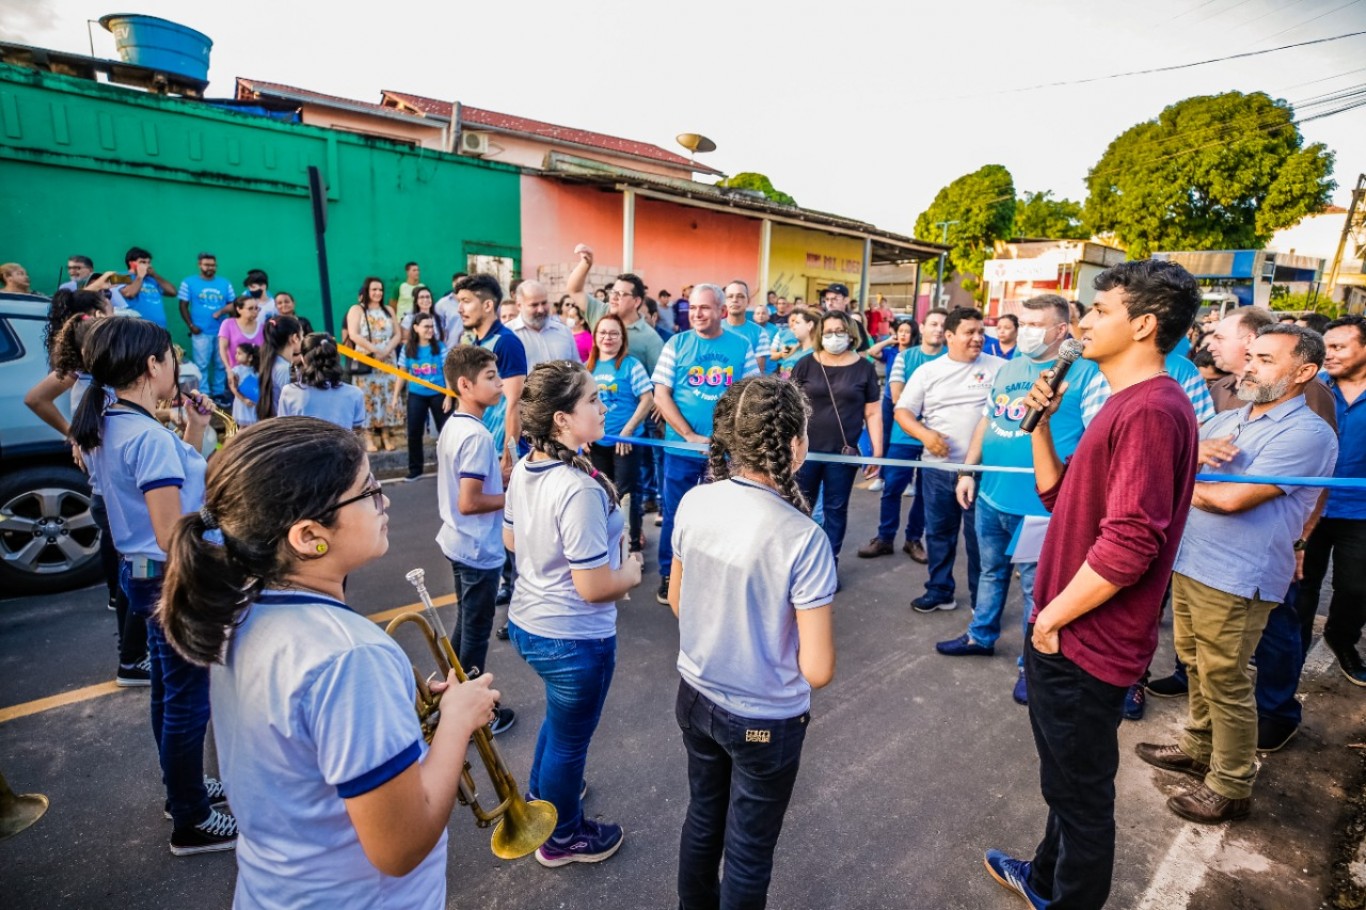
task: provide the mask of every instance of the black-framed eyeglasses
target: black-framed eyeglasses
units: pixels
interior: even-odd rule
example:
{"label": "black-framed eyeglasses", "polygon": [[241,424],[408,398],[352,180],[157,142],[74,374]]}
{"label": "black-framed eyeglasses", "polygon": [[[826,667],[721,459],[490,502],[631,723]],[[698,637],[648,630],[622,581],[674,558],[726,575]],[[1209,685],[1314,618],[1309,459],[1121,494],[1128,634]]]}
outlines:
{"label": "black-framed eyeglasses", "polygon": [[363,500],[367,498],[373,498],[376,512],[381,514],[385,511],[384,500],[384,492],[381,485],[371,477],[368,484],[359,494],[337,502],[324,511],[324,515],[334,512],[346,506]]}

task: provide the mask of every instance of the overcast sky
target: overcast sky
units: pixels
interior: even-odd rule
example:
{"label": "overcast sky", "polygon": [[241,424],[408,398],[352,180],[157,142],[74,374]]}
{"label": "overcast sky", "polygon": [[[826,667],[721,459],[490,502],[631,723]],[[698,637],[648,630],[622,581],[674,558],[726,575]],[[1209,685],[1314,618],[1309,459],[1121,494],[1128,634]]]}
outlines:
{"label": "overcast sky", "polygon": [[[1296,103],[1366,82],[1366,36],[1181,71],[1025,91],[1021,87],[1184,63],[1366,29],[1366,0],[1149,0],[1141,4],[1103,0],[975,0],[971,2],[703,0],[668,5],[627,0],[342,3],[311,0],[137,0],[126,8],[182,22],[213,38],[209,95],[229,96],[239,74],[374,102],[385,87],[646,141],[675,151],[674,134],[700,131],[719,145],[705,162],[725,172],[761,171],[805,206],[866,220],[906,234],[940,186],[989,162],[1009,167],[1018,190],[1048,190],[1080,201],[1086,173],[1118,133],[1190,95],[1261,90]],[[0,34],[6,40],[89,54],[86,20],[123,8],[80,0],[0,0]],[[1345,205],[1358,173],[1366,171],[1366,107],[1302,126],[1307,141],[1321,141],[1337,154],[1335,202]],[[93,24],[95,55],[115,57],[112,35]]]}

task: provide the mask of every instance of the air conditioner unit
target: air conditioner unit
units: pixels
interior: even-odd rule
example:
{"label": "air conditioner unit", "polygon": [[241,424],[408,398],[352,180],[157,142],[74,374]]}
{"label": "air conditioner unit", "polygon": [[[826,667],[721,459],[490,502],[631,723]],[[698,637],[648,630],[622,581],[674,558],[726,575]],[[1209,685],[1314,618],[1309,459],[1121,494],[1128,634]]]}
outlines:
{"label": "air conditioner unit", "polygon": [[459,152],[466,155],[481,156],[487,154],[489,147],[489,134],[485,132],[471,131],[462,131],[460,135]]}

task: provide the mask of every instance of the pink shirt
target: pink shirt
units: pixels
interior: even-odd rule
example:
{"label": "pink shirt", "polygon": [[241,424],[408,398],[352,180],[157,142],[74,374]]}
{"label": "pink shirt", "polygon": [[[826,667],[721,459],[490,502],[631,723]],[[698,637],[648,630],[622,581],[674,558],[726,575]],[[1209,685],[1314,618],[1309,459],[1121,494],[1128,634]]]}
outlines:
{"label": "pink shirt", "polygon": [[219,330],[219,337],[228,339],[228,350],[227,354],[229,365],[236,365],[236,349],[243,343],[251,343],[259,346],[262,342],[263,334],[264,320],[258,319],[255,335],[250,336],[243,334],[235,318],[230,318],[223,322]]}
{"label": "pink shirt", "polygon": [[586,362],[590,355],[593,342],[593,337],[591,332],[577,332],[574,336],[580,358],[582,362]]}

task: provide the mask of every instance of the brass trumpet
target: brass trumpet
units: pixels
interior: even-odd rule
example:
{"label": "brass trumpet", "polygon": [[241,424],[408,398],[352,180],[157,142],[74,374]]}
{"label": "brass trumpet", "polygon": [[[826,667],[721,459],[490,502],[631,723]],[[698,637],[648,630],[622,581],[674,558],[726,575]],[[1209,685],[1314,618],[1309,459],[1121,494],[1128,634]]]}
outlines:
{"label": "brass trumpet", "polygon": [[[470,807],[478,827],[485,828],[497,823],[491,839],[492,853],[502,859],[515,859],[531,854],[551,836],[557,821],[557,811],[551,803],[542,800],[526,801],[520,792],[516,781],[507,768],[487,727],[481,726],[475,730],[472,738],[499,800],[497,805],[487,810],[480,805],[470,763],[465,761],[458,787],[458,797],[461,804]],[[390,636],[405,623],[413,623],[422,634],[437,665],[440,678],[443,682],[452,670],[462,684],[468,679],[458,660],[440,617],[425,586],[425,571],[419,567],[407,573],[406,578],[416,588],[424,608],[422,613],[408,612],[393,619],[385,629]],[[414,668],[417,687],[416,708],[424,739],[430,743],[438,722],[440,694],[432,694],[427,680]]]}

